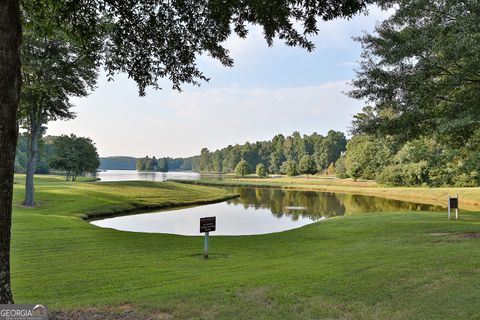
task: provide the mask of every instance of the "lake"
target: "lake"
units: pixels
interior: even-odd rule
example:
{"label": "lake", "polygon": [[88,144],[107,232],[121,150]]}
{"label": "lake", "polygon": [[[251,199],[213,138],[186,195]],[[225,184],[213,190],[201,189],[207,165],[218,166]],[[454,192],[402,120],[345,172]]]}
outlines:
{"label": "lake", "polygon": [[162,182],[171,179],[196,180],[200,179],[201,175],[195,172],[184,172],[180,171],[178,172],[174,171],[163,173],[165,172],[141,172],[134,170],[106,170],[108,171],[97,172],[96,177],[103,181],[127,181],[138,180],[157,181]]}
{"label": "lake", "polygon": [[105,171],[97,172],[96,177],[103,181],[134,181],[139,180],[154,181],[161,182],[169,180],[192,180],[207,179],[222,180],[224,175],[218,174],[200,174],[196,172],[188,171],[180,171],[158,172],[141,172],[134,170],[107,170]]}
{"label": "lake", "polygon": [[134,232],[165,233],[191,236],[199,235],[199,221],[200,217],[216,216],[217,228],[211,235],[252,235],[279,232],[297,228],[309,224],[334,216],[350,215],[371,212],[420,211],[442,210],[442,207],[380,198],[376,197],[359,195],[321,192],[262,188],[226,188],[231,191],[240,194],[239,198],[215,204],[206,205],[186,208],[110,218],[90,222],[96,226]]}

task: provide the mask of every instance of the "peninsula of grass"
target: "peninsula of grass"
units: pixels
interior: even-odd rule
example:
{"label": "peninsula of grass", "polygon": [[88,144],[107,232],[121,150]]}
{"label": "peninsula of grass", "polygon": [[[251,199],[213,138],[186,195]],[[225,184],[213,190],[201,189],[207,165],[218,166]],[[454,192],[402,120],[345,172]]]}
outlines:
{"label": "peninsula of grass", "polygon": [[271,178],[260,178],[256,177],[236,178],[232,176],[222,180],[216,180],[210,179],[186,181],[177,181],[187,184],[191,184],[209,186],[249,187],[272,188],[277,188],[293,190],[302,190],[345,193],[374,196],[390,199],[419,203],[438,205],[446,207],[447,203],[448,195],[455,197],[457,193],[460,199],[459,203],[460,209],[475,211],[480,211],[480,188],[474,187],[456,188],[452,187],[442,188],[416,187],[386,187],[378,185],[375,181],[363,180],[354,181],[353,179],[339,179],[332,176],[289,177],[283,176]]}
{"label": "peninsula of grass", "polygon": [[461,214],[461,221],[447,221],[445,212],[413,212],[375,213],[334,218],[286,232],[258,236],[212,237],[210,244],[210,260],[202,259],[203,238],[158,234],[124,232],[96,227],[83,220],[84,216],[120,212],[137,208],[169,206],[222,199],[233,195],[223,190],[209,187],[171,183],[129,182],[102,183],[94,182],[64,182],[61,177],[42,177],[36,179],[37,209],[22,208],[23,186],[20,175],[15,186],[15,203],[13,219],[12,276],[16,303],[45,303],[53,311],[124,313],[132,309],[135,315],[124,319],[471,319],[478,317],[480,282],[480,214],[472,212]]}

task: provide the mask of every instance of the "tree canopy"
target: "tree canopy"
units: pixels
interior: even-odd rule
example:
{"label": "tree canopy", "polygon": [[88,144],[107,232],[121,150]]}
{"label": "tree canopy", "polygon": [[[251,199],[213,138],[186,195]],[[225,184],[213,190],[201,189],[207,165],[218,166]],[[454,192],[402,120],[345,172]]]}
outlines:
{"label": "tree canopy", "polygon": [[75,181],[78,174],[90,172],[91,173],[96,171],[100,163],[95,145],[89,138],[79,137],[72,134],[71,136],[63,135],[54,139],[55,155],[51,160],[50,164],[52,168],[64,171],[66,172],[66,181],[70,180]]}
{"label": "tree canopy", "polygon": [[479,1],[459,0],[398,0],[394,1],[383,1],[385,7],[395,6],[395,13],[375,28],[375,33],[365,35],[357,39],[363,46],[362,64],[356,78],[353,82],[354,88],[349,94],[354,97],[368,100],[370,104],[363,112],[355,116],[354,125],[354,133],[387,134],[394,136],[404,142],[426,135],[434,135],[439,139],[461,146],[474,134],[480,121],[480,109],[477,104],[480,99],[480,51],[478,45],[480,38],[480,5]]}
{"label": "tree canopy", "polygon": [[124,72],[138,84],[140,94],[144,94],[147,86],[159,87],[159,79],[168,78],[175,89],[180,89],[182,83],[199,84],[200,81],[209,79],[198,69],[196,61],[198,54],[206,54],[219,61],[226,66],[233,66],[233,61],[224,45],[229,36],[235,34],[242,38],[248,36],[248,25],[258,25],[262,27],[264,36],[268,45],[272,45],[275,37],[290,46],[298,46],[312,51],[315,47],[308,37],[318,32],[317,20],[330,20],[341,17],[348,18],[364,10],[368,1],[349,0],[341,1],[292,1],[210,1],[206,0],[190,1],[166,1],[162,0],[142,1],[108,0],[22,0],[22,7],[26,23],[47,33],[53,30],[63,30],[71,37],[81,42],[87,51],[98,53],[107,71],[110,76],[117,72]]}
{"label": "tree canopy", "polygon": [[250,168],[247,162],[248,161],[246,161],[242,159],[236,166],[235,169],[235,175],[243,177],[248,174],[250,173]]}

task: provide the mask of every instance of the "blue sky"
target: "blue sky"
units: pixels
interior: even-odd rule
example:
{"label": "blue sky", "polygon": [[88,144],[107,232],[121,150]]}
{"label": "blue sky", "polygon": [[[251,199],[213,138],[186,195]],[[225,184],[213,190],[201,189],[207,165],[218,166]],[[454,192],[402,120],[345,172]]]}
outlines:
{"label": "blue sky", "polygon": [[232,144],[271,139],[277,133],[290,134],[294,131],[309,134],[315,131],[324,135],[329,129],[347,131],[353,115],[362,109],[363,103],[349,98],[342,93],[348,90],[348,82],[352,80],[360,57],[361,47],[351,39],[364,31],[371,32],[377,23],[390,14],[372,6],[369,16],[358,16],[350,20],[337,20],[320,24],[320,33],[312,38],[317,48],[311,53],[299,48],[287,47],[277,40],[272,47],[268,47],[262,37],[261,29],[252,26],[247,40],[231,37],[226,43],[235,61],[234,68],[225,68],[208,56],[199,56],[198,63],[200,68],[211,80],[200,87],[185,86],[183,92],[172,91],[168,82],[163,82],[165,88],[159,91],[149,90],[146,97],[139,97],[134,83],[123,75],[117,76],[114,82],[107,82],[104,76],[100,77],[97,89],[86,98],[74,99],[77,118],[68,122],[59,121],[48,124],[47,134],[55,135],[72,133],[93,139],[101,156],[126,155],[138,157],[148,155],[177,157],[198,154],[203,146],[213,150]]}

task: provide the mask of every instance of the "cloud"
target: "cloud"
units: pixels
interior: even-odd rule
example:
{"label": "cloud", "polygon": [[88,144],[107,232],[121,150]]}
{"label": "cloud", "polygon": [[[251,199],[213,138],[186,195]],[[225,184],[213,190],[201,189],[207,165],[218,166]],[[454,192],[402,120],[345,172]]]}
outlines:
{"label": "cloud", "polygon": [[57,122],[50,125],[49,134],[74,133],[91,136],[96,142],[102,156],[113,155],[127,155],[142,156],[148,154],[154,154],[158,156],[187,156],[197,154],[203,146],[213,150],[231,144],[270,139],[277,133],[290,134],[295,131],[308,134],[315,131],[324,134],[331,129],[345,131],[353,115],[361,109],[361,103],[345,96],[341,92],[349,89],[345,81],[340,81],[313,86],[267,89],[243,89],[239,86],[231,86],[220,88],[179,93],[173,92],[152,96],[142,102],[141,107],[132,108],[127,99],[122,103],[121,99],[114,102],[115,108],[107,108],[103,110],[93,106],[105,104],[101,96],[90,98],[90,107],[79,110],[79,118],[68,122]]}

